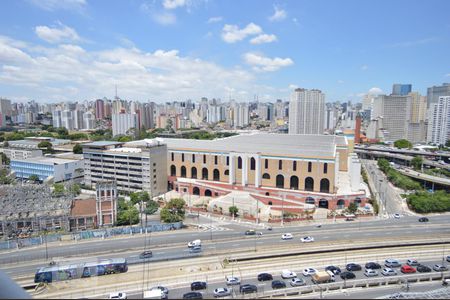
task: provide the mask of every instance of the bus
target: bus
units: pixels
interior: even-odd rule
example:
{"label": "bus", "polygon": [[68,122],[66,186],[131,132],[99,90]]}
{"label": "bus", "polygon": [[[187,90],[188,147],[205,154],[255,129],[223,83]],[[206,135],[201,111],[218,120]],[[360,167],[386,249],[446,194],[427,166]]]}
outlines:
{"label": "bus", "polygon": [[123,273],[128,271],[128,265],[126,259],[122,258],[117,258],[113,259],[107,259],[94,262],[53,266],[41,267],[36,271],[34,281],[36,283],[44,282],[49,283],[57,281],[61,281],[94,276],[99,276],[118,273]]}

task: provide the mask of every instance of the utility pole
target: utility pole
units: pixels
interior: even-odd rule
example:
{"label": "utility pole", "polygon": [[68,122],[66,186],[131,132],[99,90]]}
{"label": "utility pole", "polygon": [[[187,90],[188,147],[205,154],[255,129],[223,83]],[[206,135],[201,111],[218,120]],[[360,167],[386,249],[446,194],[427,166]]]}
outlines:
{"label": "utility pole", "polygon": [[282,213],[281,226],[284,226],[284,199],[285,195],[283,192],[282,197]]}

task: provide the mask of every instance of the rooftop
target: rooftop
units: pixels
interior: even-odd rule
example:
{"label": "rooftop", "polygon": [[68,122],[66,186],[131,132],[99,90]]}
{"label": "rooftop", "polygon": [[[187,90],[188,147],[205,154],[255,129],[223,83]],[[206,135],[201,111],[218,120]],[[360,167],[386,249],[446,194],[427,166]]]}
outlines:
{"label": "rooftop", "polygon": [[95,141],[93,142],[84,144],[81,146],[97,147],[101,147],[115,145],[119,145],[123,144],[122,142],[108,141]]}
{"label": "rooftop", "polygon": [[67,159],[52,157],[32,157],[34,158],[24,159],[11,159],[11,161],[15,161],[31,163],[40,164],[45,164],[58,165],[68,163],[77,162],[81,160],[75,159]]}

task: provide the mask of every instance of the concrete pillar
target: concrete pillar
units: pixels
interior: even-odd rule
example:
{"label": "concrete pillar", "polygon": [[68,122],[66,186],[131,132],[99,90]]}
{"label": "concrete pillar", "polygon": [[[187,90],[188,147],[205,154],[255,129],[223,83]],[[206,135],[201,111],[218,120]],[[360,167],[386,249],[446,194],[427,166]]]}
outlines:
{"label": "concrete pillar", "polygon": [[229,160],[229,184],[232,185],[235,183],[235,156],[230,153]]}
{"label": "concrete pillar", "polygon": [[248,157],[243,155],[242,158],[242,186],[246,186],[248,183]]}
{"label": "concrete pillar", "polygon": [[260,155],[257,155],[255,159],[256,159],[255,174],[255,187],[260,187],[261,185],[261,160]]}

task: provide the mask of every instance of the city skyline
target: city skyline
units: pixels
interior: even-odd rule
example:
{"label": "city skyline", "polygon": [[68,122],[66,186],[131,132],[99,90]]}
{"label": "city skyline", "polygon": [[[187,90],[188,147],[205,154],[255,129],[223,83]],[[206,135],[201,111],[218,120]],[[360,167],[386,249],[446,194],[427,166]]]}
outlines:
{"label": "city skyline", "polygon": [[[202,97],[249,102],[258,97],[259,101],[288,100],[294,88],[321,89],[326,95],[326,102],[347,101],[360,102],[363,94],[370,90],[388,95],[393,83],[412,84],[413,90],[425,94],[428,87],[450,81],[450,71],[445,63],[450,25],[444,15],[450,5],[445,1],[418,2],[402,1],[391,2],[379,1],[375,4],[352,1],[343,2],[301,1],[265,2],[247,1],[234,6],[222,1],[167,0],[161,1],[105,2],[84,0],[45,1],[28,0],[2,3],[0,41],[0,80],[1,96],[17,102],[25,102],[33,99],[39,102],[80,101],[114,97],[116,84],[120,98],[161,103],[169,101],[198,100]],[[403,11],[409,20],[420,18],[421,22],[398,22],[400,16],[391,11]],[[435,8],[432,15],[421,13],[431,5]]]}

